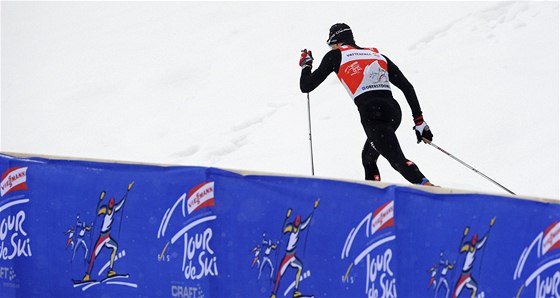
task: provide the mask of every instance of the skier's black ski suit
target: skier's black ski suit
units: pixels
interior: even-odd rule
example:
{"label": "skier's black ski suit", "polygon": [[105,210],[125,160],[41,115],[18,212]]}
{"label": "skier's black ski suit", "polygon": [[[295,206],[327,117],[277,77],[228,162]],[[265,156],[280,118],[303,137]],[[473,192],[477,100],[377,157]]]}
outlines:
{"label": "skier's black ski suit", "polygon": [[[362,162],[364,167],[366,180],[379,180],[379,170],[376,163],[380,154],[388,160],[393,168],[411,183],[418,184],[425,178],[416,165],[410,161],[406,159],[401,149],[395,133],[401,122],[402,114],[400,107],[389,90],[376,90],[366,92],[356,97],[354,101],[358,108],[362,124],[367,137],[362,153]],[[338,48],[327,53],[323,58],[318,68],[312,72],[310,66],[302,69],[300,80],[300,88],[303,93],[309,93],[322,83],[331,72],[338,73],[341,61],[341,52]],[[421,117],[422,113],[414,88],[398,68],[390,59],[383,55],[388,64],[389,81],[403,92],[412,111],[414,119]],[[362,49],[354,44],[348,44],[355,48]]]}

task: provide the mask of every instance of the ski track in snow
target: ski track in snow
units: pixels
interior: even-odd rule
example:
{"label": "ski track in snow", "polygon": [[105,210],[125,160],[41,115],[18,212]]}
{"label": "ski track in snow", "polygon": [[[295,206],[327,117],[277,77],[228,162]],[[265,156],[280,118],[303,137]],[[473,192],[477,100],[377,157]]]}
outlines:
{"label": "ski track in snow", "polygon": [[220,134],[224,141],[219,143],[225,144],[219,147],[206,145],[206,146],[193,145],[184,150],[176,151],[168,156],[174,160],[184,160],[201,152],[215,163],[219,161],[223,157],[234,153],[249,143],[249,139],[255,129],[255,126],[261,126],[273,115],[280,109],[286,106],[285,102],[280,104],[270,104],[267,112],[262,113],[262,115],[254,117],[241,121],[234,125],[226,131]]}
{"label": "ski track in snow", "polygon": [[188,157],[193,155],[199,152],[200,150],[200,146],[196,145],[193,145],[184,150],[179,151],[170,155],[173,159]]}
{"label": "ski track in snow", "polygon": [[[256,126],[262,126],[273,115],[278,111],[276,110],[269,110],[262,115],[244,120],[233,126],[229,130],[222,134],[224,141],[224,145],[219,147],[208,146],[203,150],[205,155],[214,163],[218,162],[225,156],[231,155],[249,143],[249,139],[254,131]],[[175,158],[179,156],[175,153]],[[187,156],[185,155],[179,157],[185,157]],[[191,151],[187,151],[189,154]],[[193,152],[191,155],[197,152]]]}
{"label": "ski track in snow", "polygon": [[[500,26],[510,24],[516,29],[526,26],[525,22],[519,20],[518,16],[523,13],[527,12],[529,8],[525,3],[513,2],[502,2],[492,7],[477,13],[471,13],[452,22],[444,26],[437,30],[433,31],[410,46],[408,49],[412,51],[421,50],[451,34],[456,27],[463,28],[471,28],[471,31],[485,34],[489,38],[493,38],[492,30]],[[536,17],[539,12],[533,12],[530,16]]]}

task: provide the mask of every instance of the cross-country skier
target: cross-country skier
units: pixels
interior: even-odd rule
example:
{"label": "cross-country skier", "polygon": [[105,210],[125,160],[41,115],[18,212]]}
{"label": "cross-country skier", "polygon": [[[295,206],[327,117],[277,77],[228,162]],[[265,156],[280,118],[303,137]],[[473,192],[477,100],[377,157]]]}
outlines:
{"label": "cross-country skier", "polygon": [[266,263],[270,269],[270,279],[272,279],[274,270],[274,267],[270,258],[270,254],[272,250],[277,248],[278,243],[273,244],[271,239],[266,240],[266,233],[263,233],[262,248],[264,248],[264,253],[263,257],[262,262],[259,267],[259,270],[258,279],[260,279],[262,272],[262,271],[265,266]]}
{"label": "cross-country skier", "polygon": [[439,274],[440,274],[438,279],[437,286],[435,290],[435,296],[433,297],[438,297],[438,295],[439,291],[442,286],[445,287],[445,298],[448,298],[450,289],[447,280],[447,275],[448,271],[453,269],[455,264],[456,263],[450,263],[449,260],[444,258],[444,253],[442,252],[444,251],[440,252],[440,259],[438,269],[440,270]]}
{"label": "cross-country skier", "polygon": [[79,215],[78,214],[76,221],[77,237],[76,244],[73,250],[73,254],[72,259],[73,260],[77,251],[79,247],[83,247],[84,251],[84,261],[87,259],[88,249],[85,241],[84,238],[86,231],[90,231],[92,227],[93,226],[88,226],[84,221],[80,221]]}
{"label": "cross-country skier", "polygon": [[260,266],[260,260],[259,256],[260,254],[261,248],[259,244],[257,244],[251,251],[254,255],[251,265],[251,268],[253,268],[256,264],[258,269]]}
{"label": "cross-country skier", "polygon": [[73,236],[75,231],[74,230],[74,226],[72,226],[63,234],[68,235],[68,236],[66,244],[66,250],[70,245],[71,247],[72,251],[74,247],[74,245]]}
{"label": "cross-country skier", "polygon": [[436,278],[438,266],[437,265],[433,265],[433,266],[429,268],[427,272],[430,274],[430,279],[428,284],[428,288],[434,288],[435,291],[436,287]]}
{"label": "cross-country skier", "polygon": [[98,216],[104,215],[100,235],[97,240],[92,252],[87,272],[82,281],[86,281],[90,280],[90,275],[95,259],[103,247],[106,247],[112,250],[108,275],[110,277],[118,274],[113,269],[114,262],[118,247],[118,243],[112,238],[110,234],[115,213],[120,211],[124,204],[126,199],[126,195],[115,205],[114,197],[110,198],[108,205],[101,206],[97,211]]}
{"label": "cross-country skier", "polygon": [[302,68],[300,80],[300,90],[305,93],[310,92],[320,85],[331,72],[335,72],[357,106],[363,127],[367,137],[362,153],[362,162],[364,167],[366,180],[380,180],[380,174],[376,163],[379,155],[384,156],[397,171],[412,184],[432,185],[413,162],[405,158],[398,141],[395,132],[400,124],[402,113],[399,105],[392,95],[391,88],[389,82],[402,90],[412,111],[418,143],[422,142],[431,142],[433,136],[424,119],[414,88],[399,69],[387,56],[380,54],[376,48],[363,48],[356,45],[351,28],[343,23],[337,23],[330,28],[329,36],[327,43],[332,49],[323,58],[318,68],[312,72],[312,65],[313,59],[311,51],[303,50],[299,63]]}
{"label": "cross-country skier", "polygon": [[[300,215],[297,215],[294,222],[288,222],[292,210],[289,208],[284,221],[283,230],[283,234],[289,234],[289,238],[285,254],[281,262],[280,267],[277,272],[274,288],[271,298],[276,298],[276,294],[279,286],[280,281],[288,268],[291,267],[297,270],[295,278],[295,286],[293,294],[293,298],[303,296],[299,290],[299,284],[303,267],[303,263],[296,255],[296,251],[299,240],[300,232],[306,229],[311,221],[313,214],[312,212],[302,223]],[[317,208],[319,201],[315,201],[314,209]]]}
{"label": "cross-country skier", "polygon": [[[490,223],[490,227],[486,234],[481,238],[483,239],[478,239],[478,234],[475,233],[470,240],[463,243],[460,250],[460,253],[467,253],[463,265],[461,275],[455,287],[452,298],[458,298],[465,287],[471,290],[471,298],[475,298],[478,288],[478,284],[472,276],[472,271],[474,264],[477,251],[483,248],[488,238],[491,229],[495,222],[495,218],[493,218]],[[469,228],[467,227],[464,232],[463,237],[461,242],[463,242],[469,231]]]}

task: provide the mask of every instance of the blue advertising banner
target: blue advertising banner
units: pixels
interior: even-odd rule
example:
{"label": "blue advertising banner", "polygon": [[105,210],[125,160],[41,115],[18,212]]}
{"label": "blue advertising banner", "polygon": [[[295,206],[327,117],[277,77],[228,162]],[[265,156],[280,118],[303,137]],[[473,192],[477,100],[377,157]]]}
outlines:
{"label": "blue advertising banner", "polygon": [[560,203],[484,194],[457,194],[400,186],[377,187],[376,185],[320,179],[241,174],[214,168],[196,167],[171,167],[17,157],[0,154],[0,297],[392,297],[560,297]]}

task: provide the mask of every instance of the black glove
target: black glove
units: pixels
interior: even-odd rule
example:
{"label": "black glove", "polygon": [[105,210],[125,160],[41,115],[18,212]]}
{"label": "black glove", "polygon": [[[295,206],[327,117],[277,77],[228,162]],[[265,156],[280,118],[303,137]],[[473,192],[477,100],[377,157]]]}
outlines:
{"label": "black glove", "polygon": [[415,131],[417,138],[417,144],[424,140],[424,143],[429,143],[431,142],[433,138],[433,134],[431,132],[429,127],[425,121],[424,122],[423,116],[421,116],[414,119],[415,123],[415,127],[413,128]]}
{"label": "black glove", "polygon": [[308,67],[312,68],[313,59],[311,50],[309,50],[309,51],[305,49],[301,51],[301,57],[300,55],[299,65],[303,68],[301,69]]}

